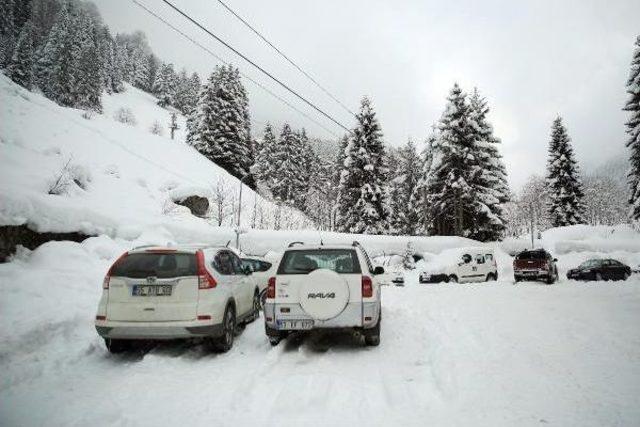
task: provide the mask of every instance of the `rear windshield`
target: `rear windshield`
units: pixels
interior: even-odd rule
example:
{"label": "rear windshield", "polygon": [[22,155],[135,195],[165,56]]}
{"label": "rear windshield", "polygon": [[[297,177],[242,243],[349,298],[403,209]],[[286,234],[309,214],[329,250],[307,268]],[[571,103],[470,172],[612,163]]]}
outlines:
{"label": "rear windshield", "polygon": [[536,251],[532,252],[523,252],[517,255],[516,259],[521,260],[542,260],[546,259],[546,253],[544,252],[539,251]]}
{"label": "rear windshield", "polygon": [[293,250],[285,252],[278,269],[278,274],[306,274],[317,269],[329,269],[341,274],[360,274],[361,270],[355,250],[343,249],[327,249],[325,250]]}
{"label": "rear windshield", "polygon": [[116,276],[132,278],[144,278],[154,276],[158,278],[166,278],[197,275],[196,262],[195,254],[177,253],[160,254],[156,253],[135,253],[127,256],[118,262],[113,269],[111,275]]}

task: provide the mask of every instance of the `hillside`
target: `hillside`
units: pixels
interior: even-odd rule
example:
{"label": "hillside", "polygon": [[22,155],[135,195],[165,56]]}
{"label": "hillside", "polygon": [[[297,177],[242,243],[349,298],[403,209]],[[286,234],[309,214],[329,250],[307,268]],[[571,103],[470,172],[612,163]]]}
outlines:
{"label": "hillside", "polygon": [[[167,128],[170,112],[157,106],[155,97],[130,86],[121,94],[103,95],[104,113],[85,118],[82,111],[59,106],[38,94],[27,91],[0,74],[0,159],[0,225],[27,225],[36,231],[80,231],[86,234],[102,234],[134,240],[147,231],[162,233],[166,229],[179,241],[202,237],[213,231],[211,225],[234,226],[239,181],[183,143],[185,128],[184,118],[180,117],[176,140],[171,140]],[[275,223],[277,207],[244,186],[242,205],[242,227],[254,225],[259,228],[278,228]],[[213,204],[209,221],[192,216],[186,208],[174,205],[173,201],[192,194],[208,197]],[[280,215],[279,229],[308,228],[313,225],[299,212],[283,208]],[[115,120],[114,116],[121,108],[129,108],[137,123],[131,126]],[[155,120],[164,127],[164,136],[153,135],[149,129]],[[54,192],[60,194],[48,194],[60,176],[62,184]]]}

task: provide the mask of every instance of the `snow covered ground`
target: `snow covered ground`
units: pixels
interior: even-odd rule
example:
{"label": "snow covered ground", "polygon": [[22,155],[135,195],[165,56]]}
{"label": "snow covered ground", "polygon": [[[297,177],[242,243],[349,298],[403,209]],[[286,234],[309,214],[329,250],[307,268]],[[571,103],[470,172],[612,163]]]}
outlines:
{"label": "snow covered ground", "polygon": [[[553,286],[536,283],[513,284],[509,256],[500,254],[501,281],[467,285],[418,285],[416,271],[407,273],[405,288],[385,287],[383,291],[383,326],[381,347],[368,349],[347,336],[291,339],[272,349],[264,335],[262,320],[248,326],[227,355],[209,354],[201,347],[180,343],[163,344],[144,352],[116,356],[108,354],[92,326],[103,274],[115,257],[136,242],[101,236],[80,243],[50,242],[32,252],[22,251],[11,262],[0,265],[0,402],[0,425],[276,425],[281,426],[318,425],[549,425],[571,426],[638,425],[640,409],[640,276],[626,282],[581,283],[564,280]],[[443,239],[423,239],[422,243],[433,258],[445,247]],[[558,254],[563,278],[567,266],[589,253]],[[640,253],[627,253],[628,257],[640,262]],[[447,246],[465,244],[452,238]]]}

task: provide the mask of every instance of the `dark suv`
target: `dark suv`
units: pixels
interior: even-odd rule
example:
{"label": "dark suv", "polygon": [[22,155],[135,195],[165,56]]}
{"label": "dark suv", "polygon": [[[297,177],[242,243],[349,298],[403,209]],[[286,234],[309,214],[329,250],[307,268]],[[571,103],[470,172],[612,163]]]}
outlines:
{"label": "dark suv", "polygon": [[543,249],[537,249],[533,250],[525,250],[516,255],[513,265],[515,281],[518,282],[524,280],[543,280],[548,284],[552,284],[558,279],[558,272],[556,264],[557,260],[549,253]]}

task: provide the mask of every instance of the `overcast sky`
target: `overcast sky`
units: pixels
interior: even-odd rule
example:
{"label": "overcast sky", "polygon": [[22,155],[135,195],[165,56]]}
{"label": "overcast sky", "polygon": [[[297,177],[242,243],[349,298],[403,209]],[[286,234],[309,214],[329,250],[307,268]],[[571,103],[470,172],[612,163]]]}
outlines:
{"label": "overcast sky", "polygon": [[[398,147],[410,137],[421,143],[443,110],[450,87],[457,81],[469,93],[475,86],[487,97],[496,134],[503,140],[502,150],[512,187],[517,190],[531,173],[543,174],[551,122],[558,113],[563,116],[583,170],[624,153],[625,87],[635,38],[640,32],[640,0],[577,1],[430,1],[378,1],[224,0],[229,5],[354,111],[365,94],[373,100],[387,143]],[[355,119],[296,71],[214,0],[171,0],[174,4],[208,27],[211,31],[254,60],[350,128]],[[94,0],[113,32],[145,31],[152,48],[161,59],[207,76],[218,61],[136,6],[131,0]],[[138,0],[253,78],[285,98],[339,134],[340,129],[304,105],[158,0]],[[332,136],[246,80],[255,130],[259,130],[267,120],[278,126],[287,121],[295,127],[305,127],[311,136],[328,137]]]}

